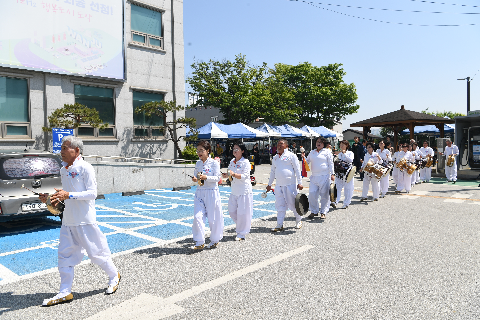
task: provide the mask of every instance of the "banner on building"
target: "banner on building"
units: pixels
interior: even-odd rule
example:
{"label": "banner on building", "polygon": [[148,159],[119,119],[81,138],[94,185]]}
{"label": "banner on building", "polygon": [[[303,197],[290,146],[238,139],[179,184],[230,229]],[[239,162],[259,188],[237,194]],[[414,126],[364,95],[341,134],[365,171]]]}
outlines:
{"label": "banner on building", "polygon": [[0,6],[0,65],[56,73],[86,75],[119,79],[124,79],[123,20],[123,0],[1,0]]}

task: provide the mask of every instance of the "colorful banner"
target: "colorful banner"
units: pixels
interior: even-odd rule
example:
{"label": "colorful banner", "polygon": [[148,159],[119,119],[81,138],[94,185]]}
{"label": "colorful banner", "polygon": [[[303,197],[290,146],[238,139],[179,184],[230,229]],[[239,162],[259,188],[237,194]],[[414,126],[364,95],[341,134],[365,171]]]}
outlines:
{"label": "colorful banner", "polygon": [[123,0],[1,0],[0,6],[0,65],[57,73],[87,75],[119,79],[124,79],[123,24]]}

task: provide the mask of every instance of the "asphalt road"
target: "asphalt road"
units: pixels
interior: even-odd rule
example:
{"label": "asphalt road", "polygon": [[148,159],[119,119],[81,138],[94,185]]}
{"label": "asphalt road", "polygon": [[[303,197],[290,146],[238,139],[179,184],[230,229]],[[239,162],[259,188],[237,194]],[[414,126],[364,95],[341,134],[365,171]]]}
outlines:
{"label": "asphalt road", "polygon": [[[303,229],[295,230],[293,213],[287,213],[285,232],[273,234],[268,230],[275,225],[275,217],[267,216],[254,222],[251,233],[245,242],[235,242],[233,229],[226,229],[224,240],[217,249],[192,254],[188,247],[194,244],[190,236],[165,244],[154,244],[116,255],[114,260],[122,276],[119,292],[110,296],[103,295],[108,279],[99,268],[87,261],[75,269],[74,302],[47,308],[39,307],[43,299],[55,295],[59,285],[59,275],[55,271],[0,285],[0,315],[3,319],[208,319],[480,319],[479,280],[479,220],[480,190],[475,183],[444,183],[436,178],[433,183],[416,185],[409,195],[389,195],[377,202],[359,203],[361,183],[356,177],[354,199],[348,209],[332,209],[325,220],[305,221]],[[257,167],[256,174],[259,188],[264,188],[270,167],[263,165]],[[305,190],[308,194],[308,179],[304,179]]]}

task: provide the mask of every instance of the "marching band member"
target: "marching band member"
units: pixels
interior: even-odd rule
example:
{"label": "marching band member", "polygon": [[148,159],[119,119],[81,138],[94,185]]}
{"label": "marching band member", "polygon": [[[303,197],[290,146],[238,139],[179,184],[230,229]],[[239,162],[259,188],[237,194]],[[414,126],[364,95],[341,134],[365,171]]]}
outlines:
{"label": "marching band member", "polygon": [[447,139],[446,142],[447,146],[444,153],[439,153],[446,156],[446,161],[450,155],[453,155],[454,159],[453,165],[451,166],[446,165],[445,167],[445,171],[446,177],[448,182],[452,182],[455,183],[457,179],[457,167],[456,158],[459,154],[459,150],[457,146],[452,143],[450,139]]}
{"label": "marching band member", "polygon": [[233,178],[231,185],[231,193],[228,204],[229,215],[236,224],[236,241],[244,241],[246,234],[250,232],[251,222],[253,215],[253,200],[252,185],[250,179],[250,172],[251,166],[249,161],[244,158],[248,156],[246,148],[243,142],[234,143],[233,150],[234,157],[230,162],[228,169],[230,174]]}
{"label": "marching band member", "polygon": [[302,218],[297,212],[295,208],[295,200],[297,193],[297,189],[303,190],[300,166],[297,156],[288,150],[288,141],[282,138],[277,142],[277,154],[273,157],[269,181],[266,188],[267,192],[271,190],[271,186],[276,178],[275,197],[275,205],[277,212],[277,226],[270,231],[274,232],[283,231],[284,229],[283,224],[287,208],[291,209],[295,215],[296,221],[295,229],[300,229],[302,226]]}
{"label": "marching band member", "polygon": [[[353,196],[354,186],[354,179],[352,178],[348,183],[341,179],[335,179],[335,181],[337,192],[337,196],[335,206],[339,201],[341,197],[342,189],[344,189],[345,196],[342,209],[346,209],[349,205]],[[350,145],[347,139],[340,142],[340,147],[341,151],[338,155],[338,159],[342,161],[346,162],[353,166],[354,154],[352,151],[347,151]]]}
{"label": "marching band member", "polygon": [[[382,162],[387,164],[392,160],[391,155],[389,150],[385,148],[385,144],[383,140],[379,142],[379,147],[381,148],[377,150],[377,154],[382,158]],[[388,192],[389,182],[389,175],[385,175],[380,181],[379,183],[380,189],[380,198],[384,198],[387,192]]]}
{"label": "marching band member", "polygon": [[[414,162],[415,164],[419,163],[416,161],[421,160],[422,156],[416,142],[413,142],[411,145],[411,150],[410,150],[414,158]],[[411,178],[411,182],[413,188],[415,185],[420,183],[419,171],[419,167],[417,165],[417,169],[412,173]]]}
{"label": "marching band member", "polygon": [[194,176],[191,181],[198,182],[197,175],[199,179],[204,181],[204,184],[197,187],[194,199],[194,219],[192,228],[193,238],[195,245],[191,248],[194,250],[201,250],[205,248],[205,222],[207,218],[211,232],[210,239],[210,244],[206,247],[211,249],[216,248],[223,237],[224,222],[222,210],[221,201],[218,185],[221,175],[219,163],[210,157],[211,149],[210,142],[203,140],[197,144],[197,154],[199,158],[194,169]]}
{"label": "marching band member", "polygon": [[[434,153],[433,149],[429,146],[429,145],[428,141],[423,141],[423,146],[420,150],[423,159],[428,159],[427,156],[429,156],[433,159]],[[429,182],[431,178],[431,167],[425,167],[420,170],[420,180],[424,182]]]}
{"label": "marching band member", "polygon": [[397,166],[395,165],[402,159],[398,157],[401,150],[402,146],[400,143],[398,146],[397,144],[397,150],[394,154],[392,158],[393,162],[394,162],[394,166],[392,170],[392,175],[395,185],[398,185],[398,180],[399,170]]}
{"label": "marching band member", "polygon": [[[99,230],[96,220],[95,200],[97,196],[97,186],[94,167],[82,159],[83,143],[81,139],[73,136],[68,136],[62,139],[61,154],[63,166],[60,171],[63,190],[55,189],[59,191],[51,196],[52,203],[59,201],[64,201],[65,205],[60,233],[58,251],[58,267],[61,281],[59,294],[52,298],[43,300],[43,306],[49,306],[72,301],[73,297],[71,292],[74,278],[74,267],[81,262],[85,251],[93,263],[98,265],[109,275],[109,284],[105,294],[111,294],[117,291],[121,277],[113,263],[106,236]],[[47,194],[40,194],[40,200],[45,203],[47,199]]]}
{"label": "marching band member", "polygon": [[[404,188],[408,194],[409,193],[411,189],[411,178],[408,174],[406,169],[404,170],[399,170],[398,173],[398,182],[397,186],[396,193],[400,193]],[[400,151],[397,157],[397,163],[401,161],[404,157],[405,158],[407,162],[413,163],[414,159],[412,154],[408,149],[409,145],[405,143],[405,144],[402,145],[402,151]]]}
{"label": "marching band member", "polygon": [[[320,213],[320,218],[325,219],[331,203],[329,194],[331,181],[335,181],[333,161],[333,155],[329,148],[324,147],[329,144],[325,138],[318,137],[316,141],[316,149],[312,150],[306,159],[306,161],[310,166],[312,173],[310,178],[309,199],[309,209],[312,213],[308,216],[308,220],[318,216],[319,211]],[[320,195],[320,208],[319,205],[318,198]]]}
{"label": "marching band member", "polygon": [[[361,201],[366,201],[369,188],[369,185],[372,184],[373,200],[378,202],[379,192],[379,180],[370,176],[368,173],[364,177],[362,195]],[[373,143],[369,142],[366,146],[367,146],[367,152],[365,155],[361,170],[363,171],[370,159],[374,164],[377,163],[381,164],[383,162],[381,158],[377,153],[373,151]]]}

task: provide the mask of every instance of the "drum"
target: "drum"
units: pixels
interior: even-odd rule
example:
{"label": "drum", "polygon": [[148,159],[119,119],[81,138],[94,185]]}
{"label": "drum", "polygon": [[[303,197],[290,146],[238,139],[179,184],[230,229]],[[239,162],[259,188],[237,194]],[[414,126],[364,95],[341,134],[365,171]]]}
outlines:
{"label": "drum", "polygon": [[47,206],[47,208],[52,214],[57,215],[61,214],[64,210],[65,206],[64,202],[58,200],[54,206],[51,202],[51,195],[48,195],[46,204]]}
{"label": "drum", "polygon": [[393,164],[390,163],[386,161],[385,161],[380,165],[386,169],[385,173],[382,177],[382,178],[385,177],[385,176],[390,174],[390,172],[393,168]]}
{"label": "drum", "polygon": [[399,170],[403,172],[403,171],[407,169],[407,160],[404,158],[402,158],[396,165]]}
{"label": "drum", "polygon": [[335,202],[337,197],[337,191],[336,186],[333,182],[332,184],[331,182],[329,192],[330,197],[330,201],[333,202]]}
{"label": "drum", "polygon": [[407,163],[406,167],[407,173],[408,175],[412,175],[417,168],[417,166],[416,165],[411,163]]}
{"label": "drum", "polygon": [[352,165],[348,171],[346,177],[346,183],[349,183],[352,179],[354,176],[356,172],[356,167]]}
{"label": "drum", "polygon": [[377,164],[370,165],[370,160],[365,167],[364,170],[366,171],[367,175],[371,177],[379,180],[389,172],[388,169],[380,164],[376,163]]}
{"label": "drum", "polygon": [[341,179],[345,181],[348,173],[350,169],[351,165],[351,164],[341,160],[338,160],[334,161],[334,170],[336,178],[337,178]]}

